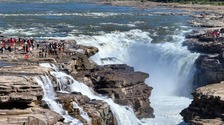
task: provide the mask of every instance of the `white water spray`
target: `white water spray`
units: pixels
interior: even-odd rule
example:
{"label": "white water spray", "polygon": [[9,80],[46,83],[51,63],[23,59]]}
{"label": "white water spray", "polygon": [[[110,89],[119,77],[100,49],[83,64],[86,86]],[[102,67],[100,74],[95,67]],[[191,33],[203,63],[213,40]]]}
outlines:
{"label": "white water spray", "polygon": [[[181,46],[184,40],[184,36],[183,34],[187,31],[177,31],[173,37],[174,41],[172,43],[168,42],[156,44],[151,43],[152,40],[149,36],[151,35],[147,32],[144,32],[140,30],[132,30],[127,32],[118,32],[96,36],[84,36],[76,38],[76,40],[79,44],[83,44],[96,46],[99,50],[98,54],[92,58],[99,64],[111,64],[117,63],[117,60],[132,66],[137,70],[146,72],[150,74],[150,78],[146,80],[149,86],[153,87],[152,95],[150,98],[153,107],[155,111],[155,119],[149,119],[143,120],[145,125],[157,125],[178,124],[182,121],[182,117],[179,114],[181,110],[188,106],[191,100],[191,99],[184,97],[180,97],[181,95],[185,95],[189,96],[191,92],[191,85],[193,77],[194,71],[194,62],[197,58],[199,54],[189,52],[186,47]],[[107,60],[106,63],[102,60],[109,57],[113,57],[116,59]]]}
{"label": "white water spray", "polygon": [[51,76],[52,74],[58,81],[62,80],[61,84],[63,82],[63,79],[71,79],[73,81],[71,85],[70,86],[72,92],[79,92],[85,95],[91,99],[94,99],[101,100],[108,103],[109,104],[114,116],[116,117],[117,123],[119,125],[136,125],[140,124],[140,122],[135,115],[133,111],[130,107],[126,106],[121,106],[113,102],[113,100],[109,98],[96,95],[93,94],[92,90],[90,90],[90,88],[83,83],[78,82],[75,80],[69,75],[62,72],[51,72]]}
{"label": "white water spray", "polygon": [[194,72],[194,62],[197,58],[199,54],[189,52],[186,47],[181,46],[184,40],[184,36],[183,34],[187,31],[177,31],[173,37],[174,41],[172,42],[167,42],[156,44],[151,43],[152,39],[148,36],[150,36],[149,32],[144,32],[140,30],[132,30],[125,32],[116,32],[94,36],[89,36],[83,35],[78,37],[74,36],[70,36],[62,39],[75,39],[78,44],[91,45],[96,47],[99,49],[99,53],[92,57],[92,59],[99,64],[110,64],[125,63],[133,67],[137,70],[146,72],[150,74],[150,78],[145,81],[148,85],[153,87],[152,95],[150,98],[152,105],[151,105],[154,109],[156,118],[143,120],[144,124],[149,125],[157,125],[178,124],[182,121],[182,117],[179,115],[180,111],[188,106],[191,100],[191,99],[184,97],[180,97],[183,95],[189,96],[191,92],[191,87],[192,79]]}
{"label": "white water spray", "polygon": [[55,101],[56,98],[55,95],[54,89],[52,85],[51,80],[47,77],[49,76],[39,76],[41,77],[36,77],[36,79],[37,83],[41,86],[44,92],[43,100],[46,102],[51,110],[56,112],[60,114],[65,120],[65,122],[69,122],[70,124],[71,125],[83,125],[83,123],[77,119],[76,119],[72,117],[64,110],[60,104]]}
{"label": "white water spray", "polygon": [[[55,103],[57,103],[53,100],[55,99],[55,95],[53,87],[51,83],[51,82],[48,77],[46,77],[47,81],[45,79],[44,83],[41,83],[40,84],[41,86],[45,83],[47,83],[48,86],[43,86],[45,90],[46,88],[46,92],[45,97],[50,101],[54,101],[50,103]],[[76,102],[73,102],[73,108],[78,108],[82,117],[86,120],[89,125],[91,125],[91,119],[85,111],[80,107],[78,105]],[[67,83],[65,86],[65,80],[64,82],[62,78],[61,80],[57,80],[59,88],[59,91],[65,93],[69,93],[69,92],[65,90],[68,86]],[[50,68],[55,71],[57,72],[58,71],[58,67],[53,64],[47,63],[41,63],[40,65],[41,67]],[[56,111],[54,110],[62,112],[60,111],[64,109],[62,109],[58,110],[58,108],[54,108],[54,107],[58,106],[56,105],[51,108],[51,110]],[[70,115],[69,117],[72,121],[74,118],[73,119]],[[49,105],[52,105],[50,104],[49,103],[48,101],[48,104]],[[66,79],[66,83],[68,82]],[[50,98],[51,100],[48,99]],[[63,112],[65,112],[64,110]],[[68,119],[67,121],[69,121]]]}

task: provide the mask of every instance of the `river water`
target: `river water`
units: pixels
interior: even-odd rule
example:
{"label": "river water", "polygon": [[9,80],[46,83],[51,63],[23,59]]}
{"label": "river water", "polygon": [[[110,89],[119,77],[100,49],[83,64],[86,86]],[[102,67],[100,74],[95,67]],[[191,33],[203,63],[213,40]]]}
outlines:
{"label": "river water", "polygon": [[184,40],[184,33],[191,31],[192,27],[188,26],[187,21],[192,18],[188,16],[174,15],[161,15],[156,12],[179,12],[181,11],[157,8],[149,9],[141,9],[129,7],[119,7],[103,5],[99,5],[94,3],[88,3],[69,0],[62,2],[58,0],[36,0],[31,2],[27,0],[9,0],[11,1],[0,2],[0,29],[1,33],[8,36],[31,37],[37,39],[55,38],[62,39],[72,39],[77,41],[77,43],[99,47],[100,52],[91,58],[100,65],[107,64],[125,63],[135,68],[135,70],[147,72],[151,76],[145,81],[148,85],[153,87],[152,95],[150,98],[151,104],[155,111],[155,119],[142,119],[142,124],[151,125],[171,125],[182,124],[182,118],[179,114],[181,110],[187,107],[191,103],[190,94],[192,91],[191,87],[193,74],[195,70],[194,66],[194,62],[198,55],[197,53],[190,53],[187,49],[181,45]]}

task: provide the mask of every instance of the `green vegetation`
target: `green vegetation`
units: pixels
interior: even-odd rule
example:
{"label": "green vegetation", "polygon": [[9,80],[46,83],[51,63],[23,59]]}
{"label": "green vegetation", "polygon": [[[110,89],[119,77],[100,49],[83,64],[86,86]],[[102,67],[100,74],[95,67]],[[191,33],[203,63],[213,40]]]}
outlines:
{"label": "green vegetation", "polygon": [[218,5],[224,5],[224,0],[148,0],[148,1],[163,2],[172,2],[184,4],[203,4]]}

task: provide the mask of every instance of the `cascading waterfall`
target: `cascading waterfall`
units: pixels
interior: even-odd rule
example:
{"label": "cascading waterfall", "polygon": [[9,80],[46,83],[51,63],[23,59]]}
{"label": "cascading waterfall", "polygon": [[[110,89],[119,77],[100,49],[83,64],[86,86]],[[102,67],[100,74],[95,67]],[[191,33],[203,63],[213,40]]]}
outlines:
{"label": "cascading waterfall", "polygon": [[[77,42],[81,44],[91,45],[95,46],[100,49],[98,54],[91,59],[95,60],[99,64],[108,64],[125,63],[132,66],[137,70],[146,72],[150,74],[150,78],[145,81],[148,85],[153,87],[152,95],[150,98],[153,107],[155,111],[155,119],[147,119],[141,120],[147,125],[157,124],[161,125],[174,124],[178,124],[182,121],[182,117],[179,114],[180,111],[186,107],[187,107],[191,100],[191,99],[181,96],[189,96],[192,90],[191,83],[192,83],[193,75],[195,70],[194,66],[194,62],[197,58],[199,54],[189,52],[186,47],[181,46],[184,39],[184,33],[189,31],[185,29],[177,31],[178,33],[173,35],[173,42],[168,42],[156,44],[151,43],[152,40],[149,36],[151,35],[147,32],[144,32],[140,30],[133,30],[126,32],[119,32],[97,36],[84,36],[76,38]],[[105,62],[101,60],[112,56],[117,60],[110,60]],[[120,62],[116,61],[119,60]]]}
{"label": "cascading waterfall", "polygon": [[109,98],[95,95],[93,93],[89,87],[83,83],[81,83],[75,80],[69,75],[63,72],[51,72],[51,76],[52,75],[58,80],[56,81],[61,81],[62,84],[64,80],[62,79],[69,79],[73,81],[71,85],[70,86],[72,92],[79,92],[85,95],[91,99],[94,99],[101,100],[108,103],[109,104],[113,114],[116,118],[117,122],[118,125],[136,125],[141,124],[140,122],[135,115],[133,111],[130,107],[126,106],[121,106],[113,102],[113,100]]}
{"label": "cascading waterfall", "polygon": [[189,52],[186,47],[181,46],[184,39],[184,33],[189,32],[189,30],[184,29],[173,35],[173,41],[155,44],[151,43],[152,40],[149,32],[144,32],[140,30],[133,30],[125,32],[116,32],[95,36],[89,36],[85,35],[77,37],[73,36],[67,37],[61,39],[74,39],[80,44],[96,46],[99,50],[99,53],[90,58],[99,64],[103,65],[106,64],[112,64],[125,63],[133,67],[137,70],[146,72],[150,74],[150,78],[145,81],[148,85],[153,87],[152,95],[150,98],[152,104],[150,105],[154,108],[156,119],[142,119],[143,124],[150,125],[157,124],[161,125],[172,124],[178,124],[182,121],[182,117],[179,114],[180,111],[185,108],[190,104],[191,100],[189,96],[192,90],[191,83],[192,83],[193,75],[195,70],[194,66],[194,62],[197,58],[199,54]]}
{"label": "cascading waterfall", "polygon": [[44,92],[43,100],[46,102],[51,110],[56,112],[60,114],[64,119],[65,117],[65,122],[70,122],[70,125],[83,125],[83,123],[77,119],[76,119],[72,117],[64,110],[60,104],[55,101],[56,98],[55,95],[54,89],[52,85],[51,80],[47,77],[49,76],[39,76],[41,77],[36,77],[36,79],[37,83],[41,86]]}
{"label": "cascading waterfall", "polygon": [[[68,115],[68,113],[61,108],[56,105],[57,103],[53,100],[55,100],[55,96],[54,89],[50,80],[46,75],[45,78],[42,76],[41,76],[43,80],[42,84],[41,81],[38,79],[36,79],[38,83],[39,84],[41,85],[44,91],[44,96],[43,100],[45,100],[51,109],[52,110],[58,112],[66,112],[66,116],[63,116],[63,114],[59,113],[61,115],[68,119],[65,121],[73,121],[73,120],[75,121],[71,123],[74,124],[81,124],[81,121],[75,119]],[[78,105],[76,102],[73,102],[73,108],[78,108],[82,117],[86,120],[89,125],[91,125],[91,119],[85,111],[80,107]],[[67,84],[63,84],[66,82],[62,80],[57,80],[59,88],[59,91],[65,93],[70,93],[64,89],[66,89],[68,85]],[[47,63],[41,63],[40,65],[41,67],[50,68],[54,70],[54,71],[58,71],[58,67],[53,64]],[[52,104],[51,104],[52,102],[54,106],[52,107],[51,108]],[[48,85],[44,86],[44,84],[45,83]]]}
{"label": "cascading waterfall", "polygon": [[[182,109],[187,107],[191,100],[180,95],[189,95],[191,88],[191,83],[194,72],[194,61],[199,54],[191,53],[181,45],[184,38],[183,33],[190,28],[185,26],[187,22],[192,17],[172,14],[163,15],[164,12],[178,13],[183,11],[159,8],[147,9],[140,9],[129,7],[120,7],[85,3],[81,2],[71,2],[74,1],[81,1],[79,0],[7,0],[3,0],[0,5],[3,8],[0,12],[0,17],[4,18],[4,20],[0,20],[0,30],[4,36],[11,36],[30,37],[40,39],[50,38],[68,40],[70,39],[75,40],[80,44],[95,46],[99,49],[99,53],[91,58],[97,63],[101,65],[106,64],[110,64],[125,63],[133,67],[137,70],[146,72],[150,74],[150,78],[146,80],[146,83],[154,88],[150,98],[153,109],[154,107],[156,119],[146,119],[143,124],[152,125],[169,125],[178,124],[183,120],[179,113]],[[59,82],[58,83],[60,87],[66,89],[66,86]],[[50,3],[63,3],[61,4],[48,4]],[[16,6],[16,8],[10,9]]]}

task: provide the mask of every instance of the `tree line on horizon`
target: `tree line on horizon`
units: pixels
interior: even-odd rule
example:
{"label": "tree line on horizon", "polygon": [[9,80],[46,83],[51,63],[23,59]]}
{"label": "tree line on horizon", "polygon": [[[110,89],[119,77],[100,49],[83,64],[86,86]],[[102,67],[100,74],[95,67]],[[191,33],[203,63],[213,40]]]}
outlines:
{"label": "tree line on horizon", "polygon": [[149,1],[162,2],[222,2],[223,1],[224,3],[224,0],[147,0]]}
{"label": "tree line on horizon", "polygon": [[205,4],[220,5],[224,5],[224,0],[141,0],[141,2],[149,1],[158,2],[168,2],[166,3],[173,2],[177,3],[190,4]]}

